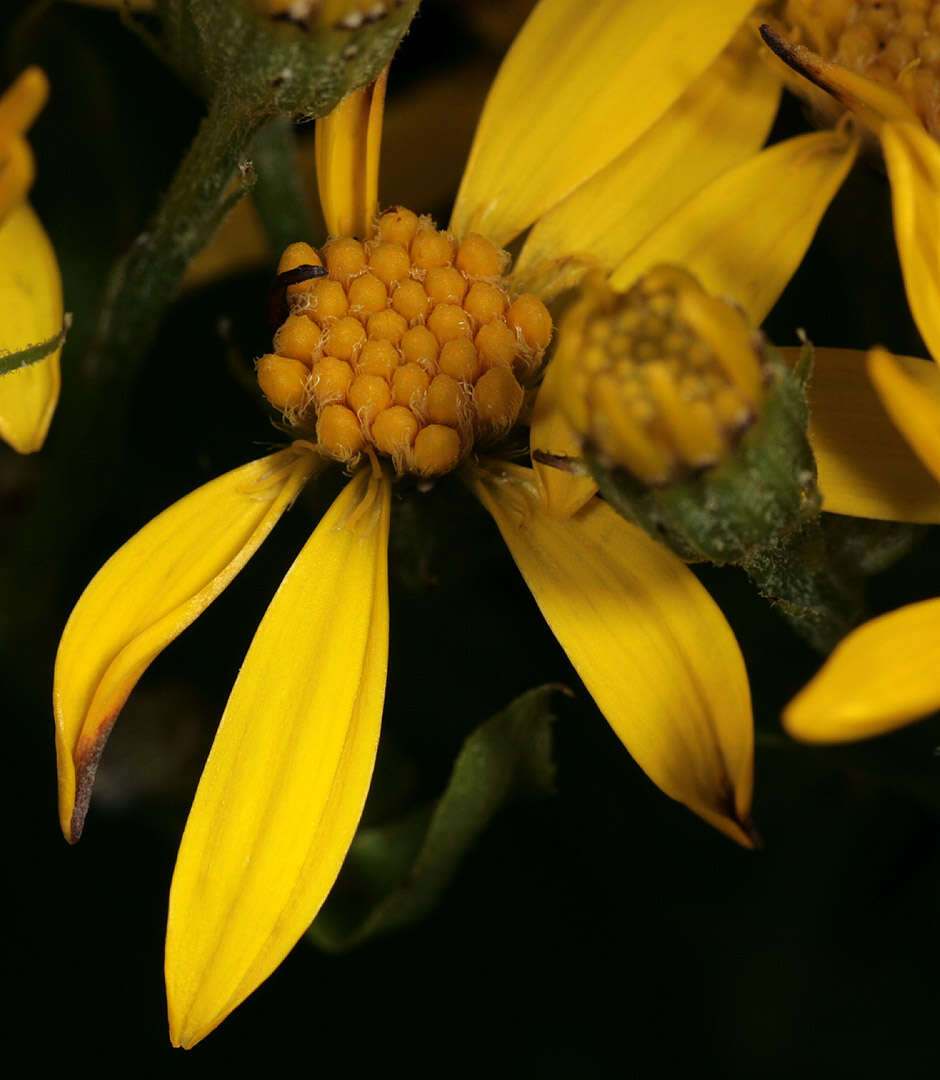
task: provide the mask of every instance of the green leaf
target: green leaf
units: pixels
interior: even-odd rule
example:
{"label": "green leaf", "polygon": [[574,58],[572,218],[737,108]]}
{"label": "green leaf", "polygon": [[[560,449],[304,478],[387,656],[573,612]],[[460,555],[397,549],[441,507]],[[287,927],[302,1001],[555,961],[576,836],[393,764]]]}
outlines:
{"label": "green leaf", "polygon": [[48,357],[64,344],[71,322],[71,316],[66,313],[62,327],[58,334],[47,340],[14,352],[8,352],[0,355],[0,376],[39,362]]}
{"label": "green leaf", "polygon": [[517,797],[540,797],[553,792],[552,723],[549,701],[553,692],[569,692],[560,685],[547,685],[528,691],[471,733],[456,759],[448,786],[436,803],[414,811],[402,819],[384,825],[359,829],[332,895],[308,932],[310,940],[325,951],[342,952],[381,934],[419,921],[435,907],[458,870],[462,859],[501,808]]}

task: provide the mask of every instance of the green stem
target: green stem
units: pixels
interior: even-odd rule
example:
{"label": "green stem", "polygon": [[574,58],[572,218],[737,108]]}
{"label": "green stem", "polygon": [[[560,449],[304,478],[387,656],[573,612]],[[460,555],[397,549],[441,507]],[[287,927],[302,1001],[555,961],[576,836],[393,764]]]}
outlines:
{"label": "green stem", "polygon": [[289,244],[309,237],[312,230],[297,161],[294,125],[288,117],[275,117],[258,133],[252,148],[252,156],[258,179],[252,195],[273,252],[277,255]]}
{"label": "green stem", "polygon": [[111,271],[93,342],[83,361],[84,378],[129,381],[142,361],[193,257],[205,246],[232,202],[225,194],[265,117],[244,110],[237,102],[225,97],[214,100],[150,227]]}

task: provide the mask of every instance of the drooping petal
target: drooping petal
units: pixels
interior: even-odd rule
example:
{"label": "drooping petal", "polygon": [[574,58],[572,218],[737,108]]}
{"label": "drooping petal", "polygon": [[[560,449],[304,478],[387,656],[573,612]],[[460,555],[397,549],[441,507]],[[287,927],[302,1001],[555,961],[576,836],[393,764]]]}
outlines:
{"label": "drooping petal", "polygon": [[[578,459],[581,455],[581,445],[576,433],[557,404],[556,378],[558,371],[558,364],[552,363],[548,366],[537,396],[530,426],[530,446],[533,451],[541,451],[562,458]],[[556,467],[541,463],[536,460],[534,466],[546,509],[555,516],[566,518],[572,516],[593,497],[598,488],[592,477],[572,473]]]}
{"label": "drooping petal", "polygon": [[357,236],[364,239],[370,236],[377,205],[378,173],[384,103],[388,72],[387,67],[380,77],[369,86],[350,94],[327,116],[316,121],[316,166],[321,205],[328,230],[333,236]]}
{"label": "drooping petal", "polygon": [[594,0],[590,5],[564,0],[541,0],[516,38],[490,91],[475,137],[451,222],[458,235],[474,229],[502,246],[614,158],[655,122],[720,53],[753,5],[749,0],[664,0],[655,4],[621,0]]}
{"label": "drooping petal", "polygon": [[[0,354],[16,352],[52,339],[63,329],[63,307],[61,281],[54,250],[37,216],[27,203],[21,203],[0,220]],[[0,437],[21,454],[39,450],[43,444],[58,400],[60,385],[60,348],[42,360],[0,377]]]}
{"label": "drooping petal", "polygon": [[[940,523],[940,487],[899,433],[866,374],[864,352],[846,349],[816,348],[808,393],[810,412],[810,441],[817,461],[819,485],[825,510],[858,517],[922,523]],[[923,393],[940,398],[940,372],[932,362],[909,357],[897,358],[907,376],[923,388]],[[790,364],[796,364],[800,350],[795,347],[780,350]]]}
{"label": "drooping petal", "polygon": [[211,1031],[275,969],[314,918],[338,874],[361,815],[373,767],[379,731],[388,657],[387,552],[391,485],[365,471],[350,482],[326,514],[283,581],[257,631],[232,692],[200,782],[181,845],[171,889],[166,951],[166,973],[171,1035],[174,1044],[190,1047]]}
{"label": "drooping petal", "polygon": [[773,146],[722,175],[684,205],[649,236],[613,272],[610,283],[617,289],[627,289],[638,277],[659,263],[679,263],[695,275],[707,292],[739,302],[753,324],[759,326],[801,262],[824,213],[855,160],[858,140],[835,130],[801,135]]}
{"label": "drooping petal", "polygon": [[61,828],[71,843],[80,837],[100,755],[116,718],[133,687],[154,658],[214,600],[246,563],[322,460],[314,455],[286,450],[242,466],[197,489],[155,518],[113,555],[85,589],[65,627],[56,658],[54,696]]}
{"label": "drooping petal", "polygon": [[933,599],[904,607],[870,621],[853,631],[841,642],[816,677],[793,699],[784,712],[784,726],[791,735],[806,742],[831,743],[865,738],[891,731],[940,708],[940,600]]}
{"label": "drooping petal", "polygon": [[881,126],[880,135],[891,188],[895,235],[908,299],[913,317],[934,359],[940,363],[940,146],[920,124],[886,122]]}
{"label": "drooping petal", "polygon": [[732,631],[715,603],[686,566],[664,547],[618,516],[601,500],[593,500],[571,519],[561,521],[544,510],[532,471],[503,463],[473,473],[473,488],[493,518],[548,623],[616,734],[653,781],[667,794],[746,847],[752,844],[747,828],[752,792],[753,735],[749,689],[743,661]]}
{"label": "drooping petal", "polygon": [[573,284],[587,266],[612,269],[656,227],[688,199],[722,173],[759,150],[769,130],[780,98],[780,82],[758,55],[752,30],[745,26],[732,43],[661,118],[622,154],[543,216],[531,229],[512,273],[518,287],[548,297]]}

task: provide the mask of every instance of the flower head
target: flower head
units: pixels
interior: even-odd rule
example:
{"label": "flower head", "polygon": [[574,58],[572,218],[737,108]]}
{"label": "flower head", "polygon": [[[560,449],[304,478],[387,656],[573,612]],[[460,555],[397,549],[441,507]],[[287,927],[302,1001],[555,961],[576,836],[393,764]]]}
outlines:
{"label": "flower head", "polygon": [[[701,107],[700,94],[684,93],[690,80],[727,77],[724,50],[751,2],[643,4],[541,0],[508,55],[484,111],[448,231],[402,208],[375,214],[383,82],[351,96],[317,127],[320,196],[331,237],[318,252],[301,240],[286,250],[280,269],[290,311],[257,371],[261,389],[299,436],[289,448],[220,477],[170,507],[123,546],[88,586],[68,622],[57,657],[55,695],[62,827],[72,841],[81,830],[98,756],[116,716],[146,666],[235,576],[306,482],[333,460],[353,474],[289,570],[257,630],[230,696],[187,823],[171,890],[165,966],[172,1039],[190,1047],[220,1023],[284,958],[323,904],[353,837],[368,789],[381,722],[388,649],[387,551],[392,483],[397,472],[433,477],[456,466],[491,515],[552,630],[612,728],[656,785],[742,845],[751,846],[752,730],[748,680],[733,634],[708,593],[678,558],[584,490],[552,507],[548,489],[555,482],[497,456],[501,437],[515,424],[550,340],[551,322],[543,302],[578,246],[547,246],[536,224],[513,272],[501,248],[536,220],[572,237],[593,220],[596,178],[643,172],[636,148],[647,134],[658,148],[674,137],[691,156],[713,141],[684,111]],[[711,98],[710,109],[749,115],[750,145],[759,146],[776,104],[775,86],[762,82],[758,122],[751,102]],[[586,246],[576,261],[612,268],[638,239]],[[685,198],[684,178],[659,201],[647,196],[650,229]],[[519,264],[545,285],[528,295]],[[719,152],[709,166],[719,173],[729,160]]]}
{"label": "flower head", "polygon": [[26,199],[35,171],[33,157],[24,135],[49,96],[48,80],[40,68],[30,67],[0,97],[0,361],[38,349],[42,358],[23,367],[11,366],[6,374],[0,374],[0,437],[21,453],[29,453],[42,448],[58,398],[60,383],[59,359],[63,324],[62,293],[58,266],[50,241]]}

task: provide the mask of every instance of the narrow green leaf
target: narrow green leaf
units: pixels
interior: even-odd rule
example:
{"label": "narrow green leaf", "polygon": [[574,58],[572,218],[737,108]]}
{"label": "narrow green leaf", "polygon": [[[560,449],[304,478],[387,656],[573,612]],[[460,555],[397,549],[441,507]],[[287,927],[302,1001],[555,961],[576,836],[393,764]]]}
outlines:
{"label": "narrow green leaf", "polygon": [[58,334],[47,340],[14,352],[7,352],[0,355],[0,376],[39,362],[48,357],[64,344],[71,322],[71,315],[66,314],[62,327]]}
{"label": "narrow green leaf", "polygon": [[313,942],[325,951],[342,952],[378,935],[419,921],[436,906],[469,850],[500,809],[515,798],[545,796],[553,791],[552,725],[554,718],[548,708],[552,693],[568,691],[560,685],[544,685],[522,695],[471,733],[456,759],[447,788],[435,804],[417,810],[395,822],[359,829],[333,894],[307,934]]}

